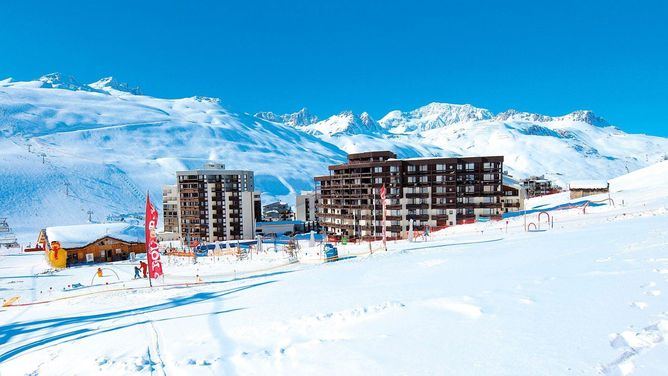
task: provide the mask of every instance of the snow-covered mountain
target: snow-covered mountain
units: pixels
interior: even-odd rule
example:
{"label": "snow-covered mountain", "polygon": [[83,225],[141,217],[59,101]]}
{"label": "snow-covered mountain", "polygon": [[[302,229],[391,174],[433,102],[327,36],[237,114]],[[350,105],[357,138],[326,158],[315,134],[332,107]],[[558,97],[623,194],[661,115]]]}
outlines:
{"label": "snow-covered mountain", "polygon": [[467,104],[463,105],[434,102],[414,110],[408,112],[404,112],[397,110],[390,112],[382,118],[379,122],[393,133],[399,134],[420,132],[432,129],[440,128],[448,125],[490,119],[494,115],[488,110],[475,107]]}
{"label": "snow-covered mountain", "polygon": [[118,91],[136,95],[141,95],[142,93],[140,87],[131,87],[126,83],[118,81],[112,77],[107,77],[99,80],[88,85],[89,87],[103,91],[111,92],[114,91]]}
{"label": "snow-covered mountain", "polygon": [[391,111],[377,122],[348,112],[333,116],[326,120],[299,128],[335,145],[349,153],[382,149],[392,150],[405,157],[422,156],[453,156],[504,155],[508,172],[518,177],[544,174],[564,186],[569,180],[590,178],[605,179],[632,171],[668,157],[668,140],[660,137],[628,134],[609,124],[602,118],[590,111],[577,111],[561,116],[553,116],[509,110],[495,115],[488,110],[465,104],[432,103],[411,111]]}
{"label": "snow-covered mountain", "polygon": [[345,135],[350,136],[361,134],[378,134],[383,133],[383,129],[366,111],[360,114],[356,114],[351,111],[345,111],[340,113],[322,121],[316,122],[299,127],[302,131],[318,136],[328,137]]}
{"label": "snow-covered mountain", "polygon": [[278,122],[294,127],[300,127],[309,125],[318,122],[318,117],[310,113],[307,108],[303,108],[297,112],[289,114],[277,115],[272,112],[260,112],[255,114],[256,117],[266,120],[274,122]]}
{"label": "snow-covered mountain", "polygon": [[296,191],[313,189],[313,176],[326,173],[328,164],[344,161],[346,153],[386,149],[395,151],[400,157],[505,155],[506,169],[517,177],[545,174],[563,184],[572,179],[610,178],[668,158],[668,142],[666,138],[627,134],[588,111],[578,111],[562,116],[554,117],[511,110],[495,115],[487,110],[468,105],[433,103],[411,111],[392,111],[377,122],[367,113],[343,112],[320,121],[305,108],[293,114],[281,115],[265,112],[253,115],[231,111],[216,98],[196,97],[177,99],[163,99],[139,95],[140,91],[109,77],[85,86],[73,78],[55,72],[33,81],[0,80],[0,217],[9,217],[10,226],[33,236],[36,229],[49,225],[79,223],[88,219],[103,220],[106,216],[141,211],[146,190],[150,191],[155,201],[160,203],[160,185],[174,182],[176,170],[199,167],[207,160],[220,160],[230,168],[249,169],[256,171],[256,184],[265,199],[292,200]]}
{"label": "snow-covered mountain", "polygon": [[39,228],[50,225],[80,223],[87,220],[92,210],[92,220],[104,220],[107,216],[141,211],[147,189],[158,204],[161,200],[160,185],[175,182],[175,171],[199,167],[208,159],[221,160],[228,168],[255,170],[257,189],[264,192],[263,199],[290,199],[296,192],[313,189],[313,176],[323,173],[330,163],[345,160],[345,153],[333,145],[292,127],[225,109],[216,98],[196,97],[171,100],[135,95],[113,88],[112,81],[102,82],[90,91],[82,89],[83,85],[70,85],[66,87],[44,87],[41,80],[20,83],[4,79],[0,85],[0,203],[0,217],[9,217],[9,224],[19,232],[31,233],[29,241]]}

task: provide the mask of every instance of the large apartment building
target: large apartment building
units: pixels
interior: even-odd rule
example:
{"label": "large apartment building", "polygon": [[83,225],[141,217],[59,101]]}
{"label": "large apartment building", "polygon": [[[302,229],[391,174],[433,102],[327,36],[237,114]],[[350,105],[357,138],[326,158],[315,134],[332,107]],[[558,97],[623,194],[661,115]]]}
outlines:
{"label": "large apartment building", "polygon": [[261,218],[261,212],[260,193],[254,191],[254,171],[236,170],[226,170],[224,165],[216,163],[206,163],[202,169],[177,172],[178,211],[178,230],[182,239],[200,242],[211,242],[228,240],[251,239],[255,237],[255,222]]}
{"label": "large apartment building", "polygon": [[329,175],[315,177],[317,197],[317,217],[327,233],[365,238],[379,236],[382,231],[382,211],[379,193],[382,186],[386,187],[386,213],[387,237],[392,238],[406,238],[411,219],[415,230],[420,230],[428,226],[433,228],[471,222],[480,217],[499,217],[502,213],[501,198],[504,194],[502,186],[503,156],[459,158],[425,158],[399,159],[391,151],[376,151],[348,155],[348,163],[329,166]]}

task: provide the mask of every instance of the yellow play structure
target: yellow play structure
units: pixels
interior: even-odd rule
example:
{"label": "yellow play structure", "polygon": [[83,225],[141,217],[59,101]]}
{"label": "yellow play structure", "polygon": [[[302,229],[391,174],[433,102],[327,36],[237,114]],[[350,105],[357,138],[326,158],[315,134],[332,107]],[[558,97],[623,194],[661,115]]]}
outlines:
{"label": "yellow play structure", "polygon": [[45,250],[45,256],[47,261],[52,267],[57,268],[65,268],[67,265],[67,251],[61,248],[59,241],[51,241],[49,249]]}

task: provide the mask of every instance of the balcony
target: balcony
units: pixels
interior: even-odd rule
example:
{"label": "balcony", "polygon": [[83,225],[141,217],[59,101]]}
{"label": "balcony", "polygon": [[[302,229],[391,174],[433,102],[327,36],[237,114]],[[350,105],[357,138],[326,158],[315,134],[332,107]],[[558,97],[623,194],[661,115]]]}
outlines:
{"label": "balcony", "polygon": [[407,220],[413,220],[428,221],[429,219],[429,215],[427,214],[407,214],[406,217]]}
{"label": "balcony", "polygon": [[406,193],[405,196],[407,198],[427,198],[429,197],[429,193]]}

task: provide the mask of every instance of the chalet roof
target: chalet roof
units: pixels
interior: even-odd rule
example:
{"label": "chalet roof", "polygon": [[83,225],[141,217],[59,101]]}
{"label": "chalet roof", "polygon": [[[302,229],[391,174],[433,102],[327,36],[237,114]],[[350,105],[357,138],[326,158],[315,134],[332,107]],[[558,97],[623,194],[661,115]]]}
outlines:
{"label": "chalet roof", "polygon": [[77,248],[85,246],[94,242],[97,240],[108,236],[120,240],[137,243],[145,241],[145,232],[144,227],[135,225],[128,223],[120,222],[122,223],[113,223],[91,224],[64,226],[47,227],[45,230],[49,241],[59,241],[62,248]]}
{"label": "chalet roof", "polygon": [[582,180],[578,181],[573,181],[569,183],[569,189],[608,189],[609,185],[608,181],[600,180]]}

